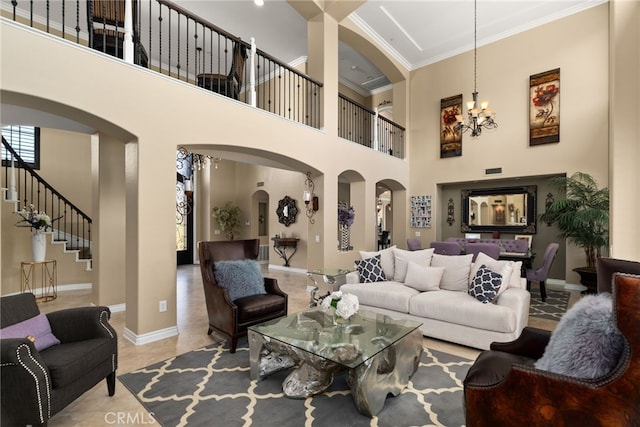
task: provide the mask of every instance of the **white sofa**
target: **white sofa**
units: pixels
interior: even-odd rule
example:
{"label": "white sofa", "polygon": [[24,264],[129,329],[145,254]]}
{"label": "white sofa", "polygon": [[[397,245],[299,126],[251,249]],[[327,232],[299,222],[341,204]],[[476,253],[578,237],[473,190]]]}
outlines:
{"label": "white sofa", "polygon": [[[406,318],[420,322],[423,335],[480,349],[488,349],[492,342],[504,342],[516,339],[528,322],[530,295],[526,288],[526,280],[520,277],[521,266],[519,262],[493,260],[483,253],[479,254],[475,263],[471,262],[472,255],[449,256],[434,254],[432,249],[410,252],[394,247],[376,252],[361,252],[361,257],[369,264],[379,257],[380,265],[386,280],[369,283],[361,283],[360,273],[356,271],[349,273],[345,284],[340,287],[340,291],[356,295],[359,300],[360,308],[385,314],[395,318]],[[502,279],[493,275],[496,281],[501,281],[497,295],[492,302],[484,303],[469,294],[469,287],[481,265],[485,265],[489,270],[501,274]],[[356,261],[362,271],[364,261]],[[364,269],[363,276],[369,276],[370,272]]]}

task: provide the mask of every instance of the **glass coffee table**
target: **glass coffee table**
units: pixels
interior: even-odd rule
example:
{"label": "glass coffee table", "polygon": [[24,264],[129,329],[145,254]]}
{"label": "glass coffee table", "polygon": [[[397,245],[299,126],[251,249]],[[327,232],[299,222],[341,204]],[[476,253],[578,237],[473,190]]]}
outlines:
{"label": "glass coffee table", "polygon": [[333,383],[333,374],[345,371],[355,403],[360,413],[373,417],[382,410],[388,394],[398,395],[406,386],[418,367],[422,352],[422,334],[419,329],[421,323],[408,320],[397,320],[385,315],[361,310],[347,322],[335,324],[334,316],[317,307],[247,328],[250,352],[251,379],[260,380],[280,370],[293,368],[283,383],[283,391],[287,397],[302,399],[323,392]]}

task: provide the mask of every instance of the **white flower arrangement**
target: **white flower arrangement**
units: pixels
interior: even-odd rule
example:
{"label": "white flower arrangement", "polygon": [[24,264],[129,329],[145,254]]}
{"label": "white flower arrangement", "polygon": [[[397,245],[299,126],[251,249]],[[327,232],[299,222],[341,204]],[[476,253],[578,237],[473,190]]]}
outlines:
{"label": "white flower arrangement", "polygon": [[34,209],[34,205],[32,204],[25,208],[24,208],[16,213],[22,218],[16,225],[19,227],[29,227],[37,232],[41,230],[46,231],[50,228],[52,228],[52,222],[60,218],[57,218],[52,221],[51,217],[43,211],[38,211]]}
{"label": "white flower arrangement", "polygon": [[323,311],[327,311],[330,307],[334,307],[336,311],[336,315],[344,319],[348,319],[355,314],[356,314],[359,308],[359,302],[357,296],[349,293],[343,293],[340,291],[335,291],[323,299],[321,304]]}

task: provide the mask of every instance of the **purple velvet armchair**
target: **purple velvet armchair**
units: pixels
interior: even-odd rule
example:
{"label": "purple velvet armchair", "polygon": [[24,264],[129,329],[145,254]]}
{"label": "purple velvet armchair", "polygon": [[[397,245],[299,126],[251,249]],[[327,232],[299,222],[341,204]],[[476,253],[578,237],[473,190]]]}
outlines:
{"label": "purple velvet armchair", "polygon": [[545,282],[547,279],[548,273],[557,253],[559,247],[559,243],[550,243],[547,247],[545,251],[542,265],[536,269],[528,269],[526,272],[527,286],[527,290],[530,290],[531,282],[535,281],[539,282],[541,299],[544,302],[546,298],[546,293]]}
{"label": "purple velvet armchair", "polygon": [[462,247],[456,242],[444,241],[446,242],[431,242],[430,245],[431,248],[434,248],[434,253],[438,254],[447,255],[460,255],[462,251]]}

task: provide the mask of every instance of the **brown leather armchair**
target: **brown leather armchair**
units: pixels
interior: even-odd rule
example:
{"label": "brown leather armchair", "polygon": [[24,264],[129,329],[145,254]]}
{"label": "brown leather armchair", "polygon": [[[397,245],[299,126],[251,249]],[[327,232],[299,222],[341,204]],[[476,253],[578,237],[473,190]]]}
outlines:
{"label": "brown leather armchair", "polygon": [[234,353],[237,346],[238,338],[247,335],[247,327],[287,315],[288,296],[279,288],[276,280],[272,278],[264,278],[266,294],[249,296],[231,301],[228,289],[221,287],[216,281],[214,270],[216,261],[256,259],[259,252],[259,239],[216,241],[199,242],[200,265],[209,321],[208,335],[215,331],[227,338],[230,343],[230,352]]}
{"label": "brown leather armchair", "polygon": [[467,427],[524,425],[531,426],[640,426],[640,334],[638,330],[640,320],[640,263],[607,258],[598,260],[599,291],[608,291],[613,286],[614,319],[626,342],[621,359],[611,374],[598,379],[588,380],[553,373],[535,368],[533,363],[543,355],[552,332],[527,327],[517,340],[507,343],[492,343],[490,350],[481,353],[464,380],[464,393]]}

